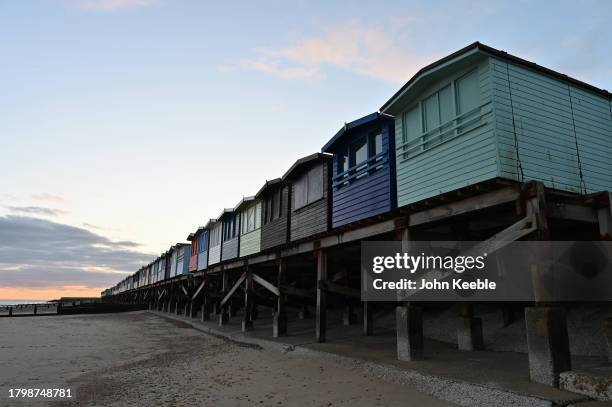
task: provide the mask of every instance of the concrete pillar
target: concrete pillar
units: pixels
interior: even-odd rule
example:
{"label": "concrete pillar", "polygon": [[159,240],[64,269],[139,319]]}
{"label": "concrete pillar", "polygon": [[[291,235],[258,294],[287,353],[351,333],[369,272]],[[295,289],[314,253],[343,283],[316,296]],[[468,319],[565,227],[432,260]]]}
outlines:
{"label": "concrete pillar", "polygon": [[409,304],[398,306],[396,309],[397,352],[398,360],[405,361],[411,361],[423,359],[424,352],[422,308]]}
{"label": "concrete pillar", "polygon": [[373,304],[367,301],[363,301],[363,331],[364,335],[369,336],[373,335]]}
{"label": "concrete pillar", "polygon": [[285,296],[282,291],[281,287],[285,284],[286,270],[286,261],[282,259],[278,261],[278,267],[277,286],[280,290],[280,294],[277,298],[277,304],[276,311],[273,317],[273,337],[277,338],[286,335],[287,331],[287,319],[285,305]]}
{"label": "concrete pillar", "polygon": [[533,382],[550,385],[555,387],[559,387],[559,373],[571,369],[570,353],[565,310],[559,307],[527,307],[525,311],[525,316],[529,361],[530,377]]}
{"label": "concrete pillar", "polygon": [[316,257],[317,263],[317,287],[316,310],[316,338],[317,342],[326,342],[326,332],[327,322],[326,317],[327,303],[326,299],[327,295],[325,285],[327,281],[327,253],[325,249],[320,249],[317,253]]}

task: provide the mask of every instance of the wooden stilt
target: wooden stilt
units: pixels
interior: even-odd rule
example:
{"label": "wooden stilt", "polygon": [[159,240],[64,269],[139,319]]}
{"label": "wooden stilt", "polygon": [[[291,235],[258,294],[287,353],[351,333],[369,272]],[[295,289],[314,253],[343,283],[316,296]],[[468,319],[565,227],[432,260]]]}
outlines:
{"label": "wooden stilt", "polygon": [[[229,315],[226,306],[220,306],[219,310],[219,316],[218,320],[220,326],[227,324],[229,321]],[[228,292],[229,288],[229,275],[228,271],[224,270],[222,272],[222,294],[224,295]]]}
{"label": "wooden stilt", "polygon": [[326,297],[327,295],[325,285],[327,281],[327,268],[328,264],[327,253],[326,249],[320,249],[316,252],[317,270],[317,278],[316,321],[316,338],[317,342],[325,342],[326,338],[327,318],[326,319],[327,305]]}
{"label": "wooden stilt", "polygon": [[282,259],[278,261],[278,273],[277,280],[279,289],[279,293],[277,296],[277,304],[276,311],[274,315],[273,324],[273,337],[280,337],[286,335],[287,331],[287,319],[285,307],[285,295],[280,288],[284,285],[286,274],[286,261]]}
{"label": "wooden stilt", "polygon": [[364,335],[369,336],[373,335],[373,324],[374,320],[373,315],[373,303],[368,301],[363,301],[363,331]]}
{"label": "wooden stilt", "polygon": [[253,324],[251,310],[252,293],[253,285],[252,275],[247,266],[247,272],[246,278],[244,282],[245,291],[244,304],[244,311],[242,325],[242,331],[245,332],[253,328]]}

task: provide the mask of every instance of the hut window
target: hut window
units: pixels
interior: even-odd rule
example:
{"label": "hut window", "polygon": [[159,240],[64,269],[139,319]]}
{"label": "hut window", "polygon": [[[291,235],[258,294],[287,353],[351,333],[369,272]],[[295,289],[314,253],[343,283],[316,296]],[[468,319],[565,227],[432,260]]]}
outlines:
{"label": "hut window", "polygon": [[298,180],[295,182],[294,204],[294,208],[297,209],[323,198],[323,165],[317,165],[311,169]]}
{"label": "hut window", "polygon": [[243,212],[243,225],[242,229],[243,229],[242,233],[247,233],[255,230],[260,227],[259,221],[258,210],[262,209],[259,203],[252,206],[247,209],[247,210]]}
{"label": "hut window", "polygon": [[467,74],[457,80],[455,85],[456,89],[457,109],[457,113],[460,114],[465,113],[477,107],[479,103],[479,91],[477,71],[475,70]]}
{"label": "hut window", "polygon": [[338,156],[338,173],[346,172],[349,168],[349,158],[345,151],[343,153]]}
{"label": "hut window", "polygon": [[412,141],[416,139],[420,136],[422,132],[421,127],[421,122],[419,116],[419,107],[417,106],[410,110],[404,114],[404,123],[405,127],[404,136],[404,142],[408,142]]}
{"label": "hut window", "polygon": [[233,215],[231,215],[228,220],[223,223],[224,228],[223,239],[225,241],[230,240],[234,238],[236,234],[236,217]]}
{"label": "hut window", "polygon": [[205,252],[207,249],[207,233],[205,232],[200,235],[198,245],[199,252]]}
{"label": "hut window", "polygon": [[371,137],[371,150],[370,157],[372,157],[382,153],[383,149],[383,140],[382,133],[378,132],[375,132]]}
{"label": "hut window", "polygon": [[296,209],[303,207],[307,204],[307,189],[308,185],[307,184],[308,180],[306,175],[299,179],[295,182],[294,195],[294,205]]}
{"label": "hut window", "polygon": [[280,218],[281,214],[281,191],[280,189],[276,191],[275,191],[273,199],[273,210],[272,215],[273,219],[275,219]]}
{"label": "hut window", "polygon": [[221,231],[221,224],[214,226],[211,232],[210,241],[210,245],[213,246],[220,244],[221,240],[221,235],[220,237]]}
{"label": "hut window", "polygon": [[354,143],[351,147],[351,166],[357,165],[367,160],[368,156],[367,145],[367,138],[364,137]]}

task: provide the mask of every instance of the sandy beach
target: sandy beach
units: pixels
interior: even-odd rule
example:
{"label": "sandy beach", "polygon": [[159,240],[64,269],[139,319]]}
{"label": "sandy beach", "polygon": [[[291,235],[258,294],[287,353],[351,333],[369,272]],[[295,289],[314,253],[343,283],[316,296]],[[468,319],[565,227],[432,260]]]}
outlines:
{"label": "sandy beach", "polygon": [[[205,334],[184,323],[167,319],[147,312],[132,313],[24,318],[0,318],[0,387],[2,394],[0,405],[111,406],[332,406],[340,405],[363,406],[413,405],[418,406],[446,406],[451,405],[420,393],[408,386],[395,385],[370,378],[362,369],[343,367],[329,361],[280,352],[262,350],[255,346],[232,342]],[[24,400],[8,399],[8,388],[43,388],[70,388],[77,397],[73,401]]]}

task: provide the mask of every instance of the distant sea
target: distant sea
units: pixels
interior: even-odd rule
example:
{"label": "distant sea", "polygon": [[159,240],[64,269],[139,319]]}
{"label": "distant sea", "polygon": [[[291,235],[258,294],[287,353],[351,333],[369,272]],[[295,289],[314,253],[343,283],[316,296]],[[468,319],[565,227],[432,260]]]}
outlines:
{"label": "distant sea", "polygon": [[10,305],[31,304],[45,304],[49,302],[50,301],[40,300],[0,300],[0,306]]}

